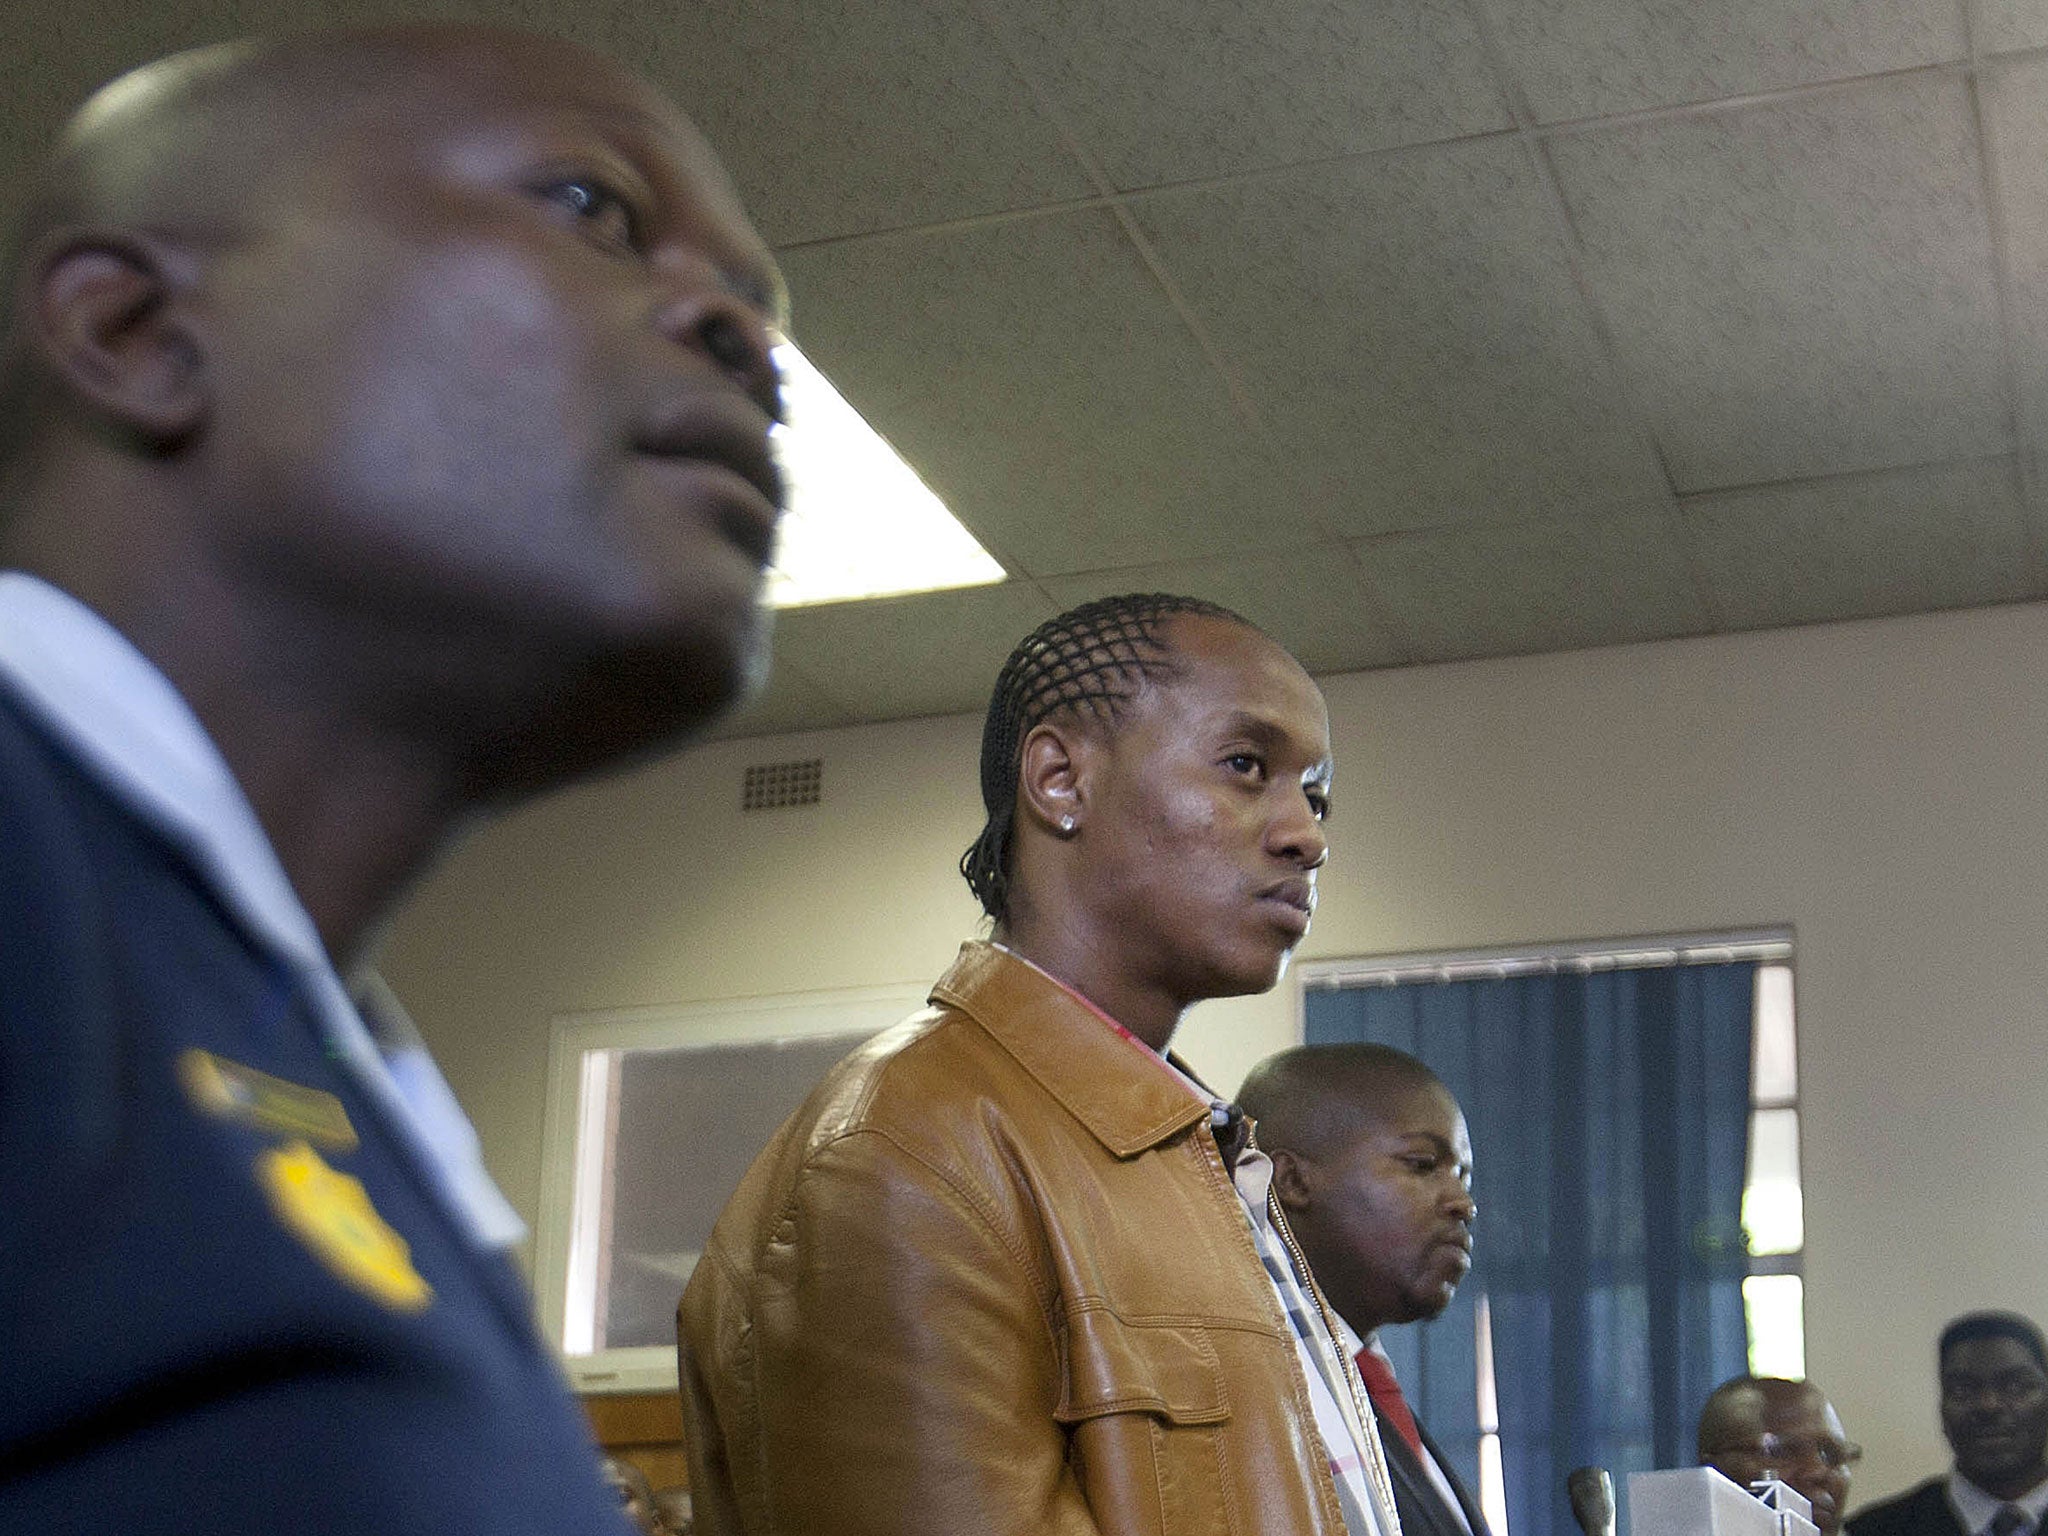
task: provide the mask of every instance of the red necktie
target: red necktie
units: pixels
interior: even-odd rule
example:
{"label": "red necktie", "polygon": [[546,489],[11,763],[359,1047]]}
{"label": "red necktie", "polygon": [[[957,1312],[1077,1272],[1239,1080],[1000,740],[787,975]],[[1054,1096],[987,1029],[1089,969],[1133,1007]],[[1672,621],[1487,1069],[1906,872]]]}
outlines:
{"label": "red necktie", "polygon": [[1391,1366],[1368,1346],[1358,1352],[1356,1362],[1362,1381],[1375,1408],[1393,1427],[1414,1453],[1418,1461],[1423,1461],[1424,1452],[1418,1428],[1405,1400]]}

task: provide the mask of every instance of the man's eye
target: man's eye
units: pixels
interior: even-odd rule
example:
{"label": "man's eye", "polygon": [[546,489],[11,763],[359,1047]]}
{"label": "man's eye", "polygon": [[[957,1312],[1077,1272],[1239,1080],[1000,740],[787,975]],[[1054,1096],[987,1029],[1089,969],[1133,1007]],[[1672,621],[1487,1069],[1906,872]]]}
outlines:
{"label": "man's eye", "polygon": [[1329,796],[1311,790],[1306,797],[1312,813],[1318,821],[1328,820],[1330,806]]}
{"label": "man's eye", "polygon": [[593,234],[608,244],[627,250],[638,250],[640,242],[639,221],[630,200],[600,179],[585,176],[569,178],[552,183],[543,189],[544,195],[564,209]]}
{"label": "man's eye", "polygon": [[1233,773],[1249,775],[1262,775],[1264,767],[1263,760],[1255,754],[1245,753],[1235,753],[1225,759],[1225,764]]}

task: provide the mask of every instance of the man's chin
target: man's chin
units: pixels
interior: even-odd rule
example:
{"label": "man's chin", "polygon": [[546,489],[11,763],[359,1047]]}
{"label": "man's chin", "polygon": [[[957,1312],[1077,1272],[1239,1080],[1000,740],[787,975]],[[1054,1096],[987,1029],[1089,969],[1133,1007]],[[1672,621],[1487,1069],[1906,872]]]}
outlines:
{"label": "man's chin", "polygon": [[1402,1315],[1391,1320],[1402,1324],[1435,1321],[1446,1312],[1454,1296],[1454,1291],[1431,1291],[1425,1294],[1408,1297]]}
{"label": "man's chin", "polygon": [[716,606],[691,615],[689,621],[638,646],[629,640],[615,659],[622,693],[637,695],[637,706],[647,718],[651,745],[659,751],[662,741],[688,737],[755,698],[767,685],[770,673],[771,614],[750,600]]}
{"label": "man's chin", "polygon": [[1970,1481],[1984,1488],[2018,1482],[2038,1481],[2042,1458],[2022,1455],[1998,1454],[1983,1459],[1966,1461],[1958,1456],[1957,1467]]}

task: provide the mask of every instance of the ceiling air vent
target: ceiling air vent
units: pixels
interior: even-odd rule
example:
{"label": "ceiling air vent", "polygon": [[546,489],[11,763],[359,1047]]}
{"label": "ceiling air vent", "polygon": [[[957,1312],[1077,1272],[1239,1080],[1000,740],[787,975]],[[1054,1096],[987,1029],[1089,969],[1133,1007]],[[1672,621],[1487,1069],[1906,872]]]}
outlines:
{"label": "ceiling air vent", "polygon": [[822,758],[807,759],[749,766],[744,771],[741,811],[750,812],[814,805],[821,800]]}

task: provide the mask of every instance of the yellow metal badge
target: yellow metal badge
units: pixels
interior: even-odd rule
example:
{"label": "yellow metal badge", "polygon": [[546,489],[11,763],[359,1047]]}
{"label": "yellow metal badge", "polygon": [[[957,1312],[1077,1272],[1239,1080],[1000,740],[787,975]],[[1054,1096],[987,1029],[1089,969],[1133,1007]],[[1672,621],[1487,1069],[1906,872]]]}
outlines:
{"label": "yellow metal badge", "polygon": [[177,1072],[185,1091],[195,1106],[215,1117],[268,1134],[297,1136],[337,1151],[354,1151],[358,1137],[341,1101],[331,1093],[289,1081],[198,1048],[188,1048],[178,1057]]}
{"label": "yellow metal badge", "polygon": [[378,1215],[361,1180],[333,1168],[306,1141],[294,1141],[281,1148],[266,1149],[256,1157],[256,1173],[282,1222],[344,1280],[395,1310],[418,1313],[430,1303],[434,1291],[412,1265],[408,1243]]}

